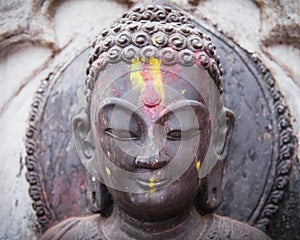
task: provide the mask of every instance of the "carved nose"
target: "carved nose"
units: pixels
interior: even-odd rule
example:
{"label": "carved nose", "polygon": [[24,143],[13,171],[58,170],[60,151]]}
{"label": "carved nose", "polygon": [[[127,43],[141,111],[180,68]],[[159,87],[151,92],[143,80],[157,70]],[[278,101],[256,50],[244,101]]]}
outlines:
{"label": "carved nose", "polygon": [[159,156],[148,157],[148,158],[138,156],[135,160],[135,163],[136,167],[141,168],[154,169],[158,169],[164,167],[168,162],[168,161],[160,159],[159,160]]}
{"label": "carved nose", "polygon": [[[163,167],[168,164],[169,160],[164,156],[162,157],[160,153],[163,147],[163,142],[161,138],[155,138],[153,134],[153,129],[154,127],[151,127],[148,135],[149,139],[148,145],[144,148],[140,150],[135,160],[135,165],[137,168],[158,169]],[[157,132],[159,128],[162,128],[162,126],[156,123],[155,127]]]}

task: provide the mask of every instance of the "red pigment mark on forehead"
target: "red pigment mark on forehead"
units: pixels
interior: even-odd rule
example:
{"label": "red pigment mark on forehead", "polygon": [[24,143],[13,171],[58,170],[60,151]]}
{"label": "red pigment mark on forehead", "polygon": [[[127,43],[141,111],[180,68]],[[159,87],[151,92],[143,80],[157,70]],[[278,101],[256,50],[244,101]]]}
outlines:
{"label": "red pigment mark on forehead", "polygon": [[149,83],[148,83],[145,88],[145,90],[142,94],[141,98],[142,104],[143,104],[150,108],[155,107],[161,103],[161,98],[154,88],[153,84]]}
{"label": "red pigment mark on forehead", "polygon": [[[132,60],[130,76],[131,83],[132,87],[139,90],[140,97],[141,111],[144,115],[148,123],[155,121],[159,117],[160,111],[164,108],[163,106],[166,102],[165,95],[168,91],[165,92],[166,88],[170,88],[182,95],[186,94],[187,90],[186,82],[182,80],[182,75],[185,70],[179,65],[165,66],[161,70],[161,61],[153,57],[148,60],[143,59],[139,58]],[[172,101],[176,102],[176,98]]]}
{"label": "red pigment mark on forehead", "polygon": [[158,105],[155,107],[149,107],[145,105],[144,104],[141,108],[141,109],[142,114],[143,112],[144,118],[147,124],[152,125],[154,124],[159,117],[160,111],[161,113],[162,107],[159,105]]}
{"label": "red pigment mark on forehead", "polygon": [[153,82],[148,82],[143,93],[141,93],[141,104],[142,106],[141,111],[143,114],[147,123],[150,125],[154,123],[158,118],[161,110],[162,110],[162,105],[160,105],[162,100],[160,95],[159,94],[156,90],[154,85]]}

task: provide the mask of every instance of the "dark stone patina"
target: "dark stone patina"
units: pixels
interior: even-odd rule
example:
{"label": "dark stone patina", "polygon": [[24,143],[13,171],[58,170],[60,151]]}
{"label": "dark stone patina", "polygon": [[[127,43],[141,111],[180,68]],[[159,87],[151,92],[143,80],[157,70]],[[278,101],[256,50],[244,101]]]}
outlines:
{"label": "dark stone patina", "polygon": [[[269,239],[262,231],[236,220],[241,220],[266,231],[278,209],[277,204],[283,197],[292,161],[295,142],[286,107],[282,103],[280,93],[275,89],[273,78],[255,56],[249,57],[232,46],[219,42],[221,58],[224,62],[224,94],[225,105],[230,107],[237,114],[237,123],[248,127],[235,129],[231,150],[228,148],[234,123],[233,113],[224,109],[227,121],[227,131],[224,146],[220,157],[213,170],[199,182],[199,175],[212,132],[211,112],[194,81],[208,79],[216,84],[216,90],[222,92],[221,77],[222,69],[214,46],[201,27],[192,21],[182,12],[166,6],[149,6],[145,8],[135,8],[110,29],[104,30],[101,36],[95,41],[87,72],[86,90],[87,108],[82,100],[82,84],[80,77],[73,83],[60,83],[45,81],[40,92],[58,103],[50,104],[37,97],[27,137],[27,178],[31,185],[30,191],[39,221],[46,232],[43,239],[195,239]],[[195,157],[189,167],[179,178],[160,188],[153,179],[136,179],[135,192],[120,191],[104,181],[108,188],[91,176],[86,181],[86,174],[70,140],[70,130],[59,125],[65,119],[70,120],[82,105],[86,110],[74,119],[74,129],[78,152],[81,159],[91,161],[98,157],[96,148],[100,148],[106,153],[106,157],[118,167],[127,171],[146,174],[158,171],[168,165],[177,153],[181,142],[187,143],[181,154],[188,156],[194,154],[193,142],[201,135]],[[166,142],[157,154],[133,157],[121,150],[115,139],[126,147],[132,141],[142,145],[162,138],[165,133]],[[163,114],[164,108],[179,100],[177,95],[171,92],[159,90],[154,77],[158,71],[163,86],[177,90],[184,96],[183,107],[192,110],[172,116],[172,112]],[[142,104],[137,109],[139,114],[129,109],[125,102],[113,102],[133,91]],[[43,124],[50,121],[53,132],[45,139],[38,141],[36,129],[42,129]],[[100,212],[88,217],[70,218],[48,229],[54,223],[67,217],[85,215],[88,211],[86,207],[88,200],[93,212]],[[139,64],[138,72],[144,81],[136,92],[137,76],[131,76],[133,63]],[[223,186],[224,199],[218,211],[230,217],[222,217],[212,213],[222,202],[222,172],[228,154]],[[56,96],[59,91],[67,92],[69,102],[66,106],[60,103],[61,98]],[[113,176],[110,168],[87,168],[95,175],[94,171]],[[36,164],[36,141],[40,144],[39,149],[41,158],[53,158]],[[130,112],[132,116],[125,132],[118,128]],[[235,63],[238,54],[243,61],[248,58],[249,64],[246,68]],[[85,51],[77,62],[72,64],[73,72],[86,56]],[[195,65],[199,66],[196,77],[189,72],[188,68]],[[120,72],[119,77],[109,78],[111,71]],[[52,146],[52,138],[59,138],[58,147]],[[49,107],[42,114],[36,113],[42,108],[39,104]],[[240,191],[244,196],[233,197],[233,191]],[[96,95],[105,85],[105,95]],[[196,118],[197,128],[188,124]],[[62,116],[50,115],[51,111],[60,112]],[[51,116],[62,119],[51,122]],[[245,81],[250,75],[254,81]],[[107,85],[108,80],[113,80],[113,84]],[[267,178],[271,183],[260,181]],[[127,64],[129,71],[123,71]],[[253,99],[261,100],[252,104]],[[116,125],[111,119],[117,118]],[[157,70],[157,62],[162,69]],[[73,161],[63,161],[65,157]],[[281,137],[277,138],[277,130]],[[236,173],[240,167],[242,172]],[[84,196],[88,191],[88,199]]]}

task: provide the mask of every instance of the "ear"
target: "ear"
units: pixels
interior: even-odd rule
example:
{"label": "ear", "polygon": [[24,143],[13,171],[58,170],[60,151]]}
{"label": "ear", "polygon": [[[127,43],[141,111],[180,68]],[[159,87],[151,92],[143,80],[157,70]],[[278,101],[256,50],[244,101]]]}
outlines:
{"label": "ear", "polygon": [[[230,110],[231,109],[225,108],[226,120],[226,127],[227,127],[225,139],[224,145],[222,151],[220,155],[220,157],[219,161],[221,161],[225,162],[229,150],[232,137],[235,124],[235,117],[234,113]],[[224,163],[223,164],[224,166]]]}
{"label": "ear", "polygon": [[225,163],[230,145],[235,123],[235,117],[233,112],[228,109],[225,110],[226,115],[226,119],[227,127],[224,145],[219,159],[213,169],[206,178],[206,181],[204,181],[204,185],[201,190],[200,195],[200,201],[199,206],[201,209],[200,211],[204,213],[212,212],[215,209],[221,204],[222,198],[222,184],[223,172]]}
{"label": "ear", "polygon": [[[97,175],[96,171],[98,169],[94,169],[96,157],[91,130],[91,126],[87,113],[83,112],[73,118],[73,136],[75,143],[76,148],[78,153],[81,160],[84,164],[91,174]],[[88,180],[87,195],[90,211],[103,214],[105,216],[109,214],[112,208],[112,198],[107,188],[103,183],[99,182],[96,178],[89,174],[88,175]],[[94,162],[93,169],[89,168],[90,167],[89,163],[91,163]]]}
{"label": "ear", "polygon": [[91,127],[89,119],[86,113],[84,112],[83,112],[73,118],[73,136],[75,143],[76,148],[78,153],[81,160],[84,164],[87,163],[91,162],[96,157],[95,154],[95,148],[93,144],[93,141],[91,131]]}

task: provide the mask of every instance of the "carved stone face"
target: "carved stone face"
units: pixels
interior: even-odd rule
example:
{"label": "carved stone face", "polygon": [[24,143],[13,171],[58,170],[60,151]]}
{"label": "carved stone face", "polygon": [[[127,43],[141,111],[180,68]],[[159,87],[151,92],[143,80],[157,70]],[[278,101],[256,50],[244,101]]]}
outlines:
{"label": "carved stone face", "polygon": [[[130,71],[115,79],[110,79],[99,77],[94,92],[101,87],[103,94],[97,95],[92,98],[92,112],[91,120],[96,150],[105,154],[107,159],[117,167],[138,177],[129,183],[128,192],[108,187],[116,204],[133,217],[150,221],[162,218],[168,218],[189,206],[200,188],[199,171],[210,141],[211,125],[208,108],[192,80],[183,78],[180,73],[183,69],[178,65],[171,66],[160,70],[158,60],[143,64],[138,68],[132,64]],[[105,167],[106,176],[113,184],[126,185],[118,173],[109,167]],[[207,71],[202,69],[197,81],[208,77]],[[176,174],[172,169],[181,169],[182,173],[172,180],[170,174]],[[118,68],[118,64],[114,64],[113,68]],[[101,154],[97,157],[102,158]],[[173,166],[169,167],[172,162]]]}

